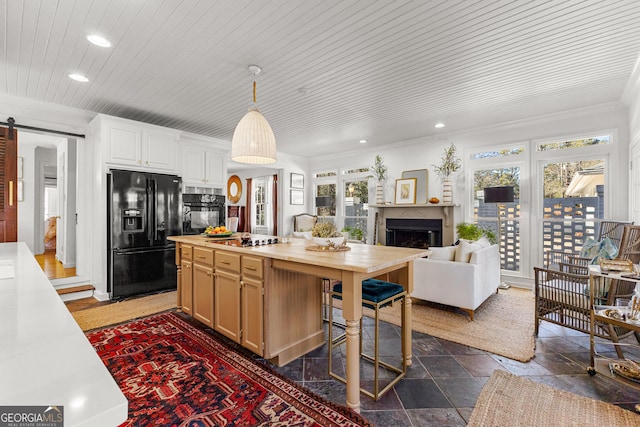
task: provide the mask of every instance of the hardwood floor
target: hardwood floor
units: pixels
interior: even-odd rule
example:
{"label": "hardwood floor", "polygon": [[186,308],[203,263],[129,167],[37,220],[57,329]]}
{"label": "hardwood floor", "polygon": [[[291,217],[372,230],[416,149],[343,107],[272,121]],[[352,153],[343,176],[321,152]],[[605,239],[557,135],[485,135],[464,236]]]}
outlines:
{"label": "hardwood floor", "polygon": [[64,268],[63,264],[57,260],[56,260],[54,251],[45,251],[44,253],[39,255],[34,255],[37,261],[49,279],[55,279],[71,277],[76,276],[76,268]]}
{"label": "hardwood floor", "polygon": [[66,301],[65,304],[71,313],[100,306],[105,305],[111,304],[114,302],[110,300],[104,301],[100,301],[92,297],[78,299],[76,300]]}

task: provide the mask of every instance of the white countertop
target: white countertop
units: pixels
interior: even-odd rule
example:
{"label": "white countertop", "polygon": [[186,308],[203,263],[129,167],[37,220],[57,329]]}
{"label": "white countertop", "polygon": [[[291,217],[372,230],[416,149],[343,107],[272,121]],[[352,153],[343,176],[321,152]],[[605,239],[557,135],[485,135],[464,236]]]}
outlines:
{"label": "white countertop", "polygon": [[14,277],[0,278],[0,406],[15,405],[56,405],[64,407],[64,426],[117,426],[126,420],[128,415],[128,402],[99,357],[32,255],[25,243],[0,243],[0,262],[6,271],[9,264],[13,266]]}

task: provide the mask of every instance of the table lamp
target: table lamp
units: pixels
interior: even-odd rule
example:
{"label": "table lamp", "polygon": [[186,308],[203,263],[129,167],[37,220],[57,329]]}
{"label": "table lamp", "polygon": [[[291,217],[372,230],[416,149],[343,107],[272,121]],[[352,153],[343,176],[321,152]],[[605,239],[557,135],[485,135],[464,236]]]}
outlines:
{"label": "table lamp", "polygon": [[[315,203],[316,209],[325,207],[326,208],[330,208],[334,203],[334,197],[332,196],[317,196],[315,199]],[[325,215],[321,215],[320,218],[324,218],[327,216]],[[318,214],[317,210],[316,213]]]}

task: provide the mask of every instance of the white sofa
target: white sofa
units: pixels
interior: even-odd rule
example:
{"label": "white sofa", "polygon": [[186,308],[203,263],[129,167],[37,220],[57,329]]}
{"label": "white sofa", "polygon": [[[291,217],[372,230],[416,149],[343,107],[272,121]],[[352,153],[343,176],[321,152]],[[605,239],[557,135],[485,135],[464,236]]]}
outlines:
{"label": "white sofa", "polygon": [[473,321],[474,311],[490,296],[497,292],[500,281],[500,261],[498,245],[491,245],[487,242],[483,247],[480,243],[462,242],[457,246],[438,248],[430,248],[433,254],[428,258],[422,258],[414,261],[414,290],[411,296],[415,298],[456,307],[466,311]]}

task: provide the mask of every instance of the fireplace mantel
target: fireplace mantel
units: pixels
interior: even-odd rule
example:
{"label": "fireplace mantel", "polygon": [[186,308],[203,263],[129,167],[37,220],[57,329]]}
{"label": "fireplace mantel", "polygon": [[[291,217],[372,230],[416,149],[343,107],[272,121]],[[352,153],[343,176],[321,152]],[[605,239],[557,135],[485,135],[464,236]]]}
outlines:
{"label": "fireplace mantel", "polygon": [[411,209],[418,209],[422,208],[425,209],[442,208],[442,212],[444,217],[444,225],[449,228],[450,224],[450,218],[452,211],[450,208],[461,206],[458,204],[448,204],[440,203],[438,204],[385,204],[381,205],[375,204],[368,206],[379,209],[400,209],[404,208]]}
{"label": "fireplace mantel", "polygon": [[393,204],[385,204],[381,205],[375,204],[369,205],[370,208],[374,208],[379,213],[376,229],[382,231],[377,233],[376,239],[382,244],[386,244],[385,237],[385,226],[387,218],[439,218],[443,219],[443,246],[452,245],[454,236],[453,217],[454,208],[461,205],[452,203],[450,204],[439,203],[437,204],[411,204],[401,205]]}

